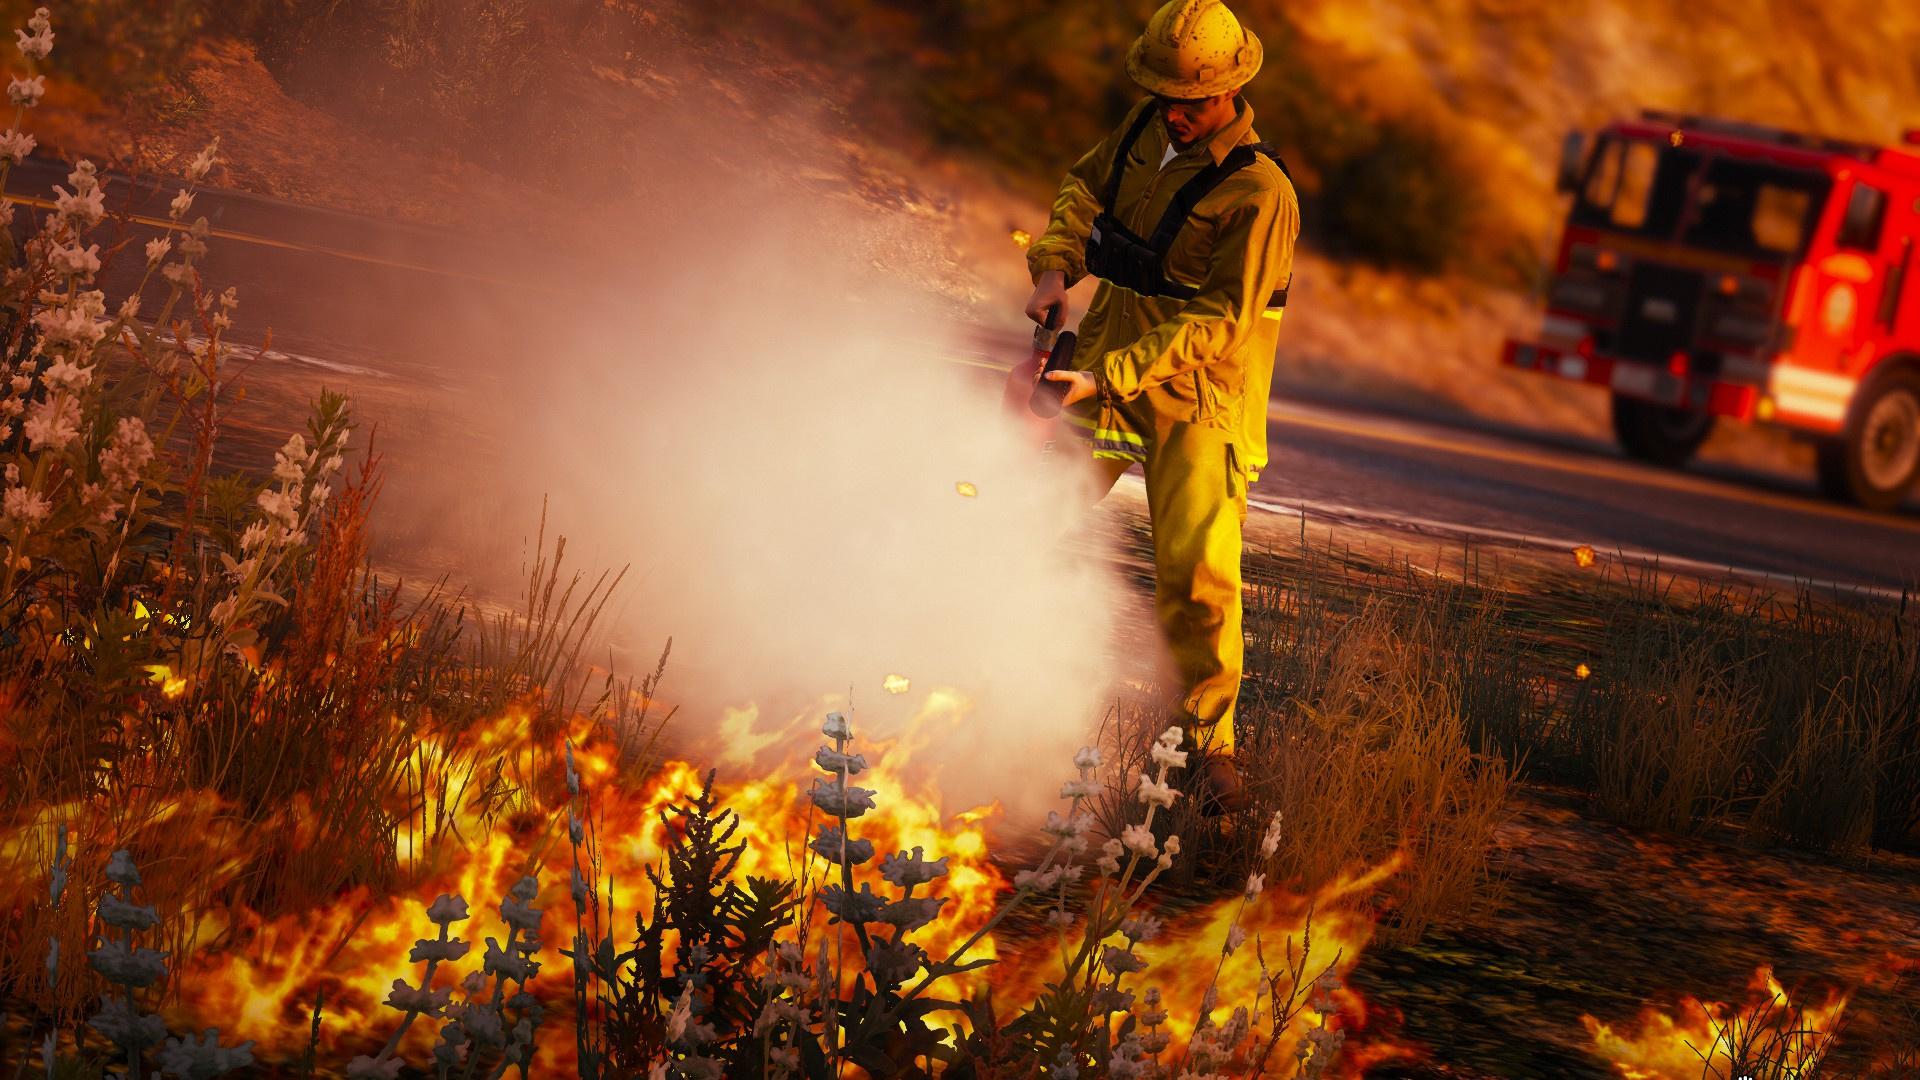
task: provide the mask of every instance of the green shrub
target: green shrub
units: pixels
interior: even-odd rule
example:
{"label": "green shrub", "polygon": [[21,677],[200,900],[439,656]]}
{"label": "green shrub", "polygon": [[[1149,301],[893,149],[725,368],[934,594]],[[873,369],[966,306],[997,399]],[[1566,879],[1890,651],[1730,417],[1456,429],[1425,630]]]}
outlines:
{"label": "green shrub", "polygon": [[1384,266],[1432,274],[1456,264],[1468,245],[1473,192],[1468,175],[1439,136],[1408,121],[1390,120],[1379,125],[1364,145],[1327,163],[1319,204],[1319,241],[1329,250]]}

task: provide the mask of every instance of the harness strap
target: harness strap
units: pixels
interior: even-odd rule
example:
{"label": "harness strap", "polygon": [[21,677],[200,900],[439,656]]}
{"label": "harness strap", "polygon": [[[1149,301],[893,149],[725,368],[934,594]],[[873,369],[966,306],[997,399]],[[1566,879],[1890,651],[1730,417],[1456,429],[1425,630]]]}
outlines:
{"label": "harness strap", "polygon": [[[1253,164],[1257,156],[1266,156],[1291,180],[1290,173],[1278,153],[1269,144],[1257,143],[1235,147],[1219,162],[1205,168],[1176,192],[1152,236],[1147,241],[1149,248],[1162,260],[1200,202],[1231,175]],[[1193,299],[1198,289],[1168,281],[1163,288],[1164,295],[1183,300]],[[1284,308],[1287,302],[1289,285],[1275,290],[1268,303],[1268,308]]]}
{"label": "harness strap", "polygon": [[1102,205],[1110,214],[1116,206],[1125,169],[1133,147],[1157,114],[1153,106],[1143,109],[1119,144],[1111,167]]}
{"label": "harness strap", "polygon": [[[1291,181],[1291,174],[1278,152],[1268,143],[1256,143],[1234,147],[1221,161],[1206,167],[1176,192],[1151,237],[1144,244],[1162,264],[1167,253],[1199,203],[1231,175],[1254,163],[1256,156],[1266,156]],[[1142,110],[1117,147],[1104,194],[1103,209],[1110,218],[1118,201],[1121,185],[1132,148],[1158,113],[1152,106]],[[1197,288],[1163,280],[1161,295],[1180,300],[1191,300],[1197,293]],[[1285,308],[1291,282],[1275,290],[1268,302],[1268,308]]]}

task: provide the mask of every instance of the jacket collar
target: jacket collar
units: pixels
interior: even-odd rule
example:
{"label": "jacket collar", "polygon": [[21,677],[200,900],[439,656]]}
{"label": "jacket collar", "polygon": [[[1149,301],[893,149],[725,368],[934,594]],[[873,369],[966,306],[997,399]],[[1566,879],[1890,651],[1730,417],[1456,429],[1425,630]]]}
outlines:
{"label": "jacket collar", "polygon": [[[1215,164],[1221,163],[1232,150],[1244,142],[1256,141],[1253,135],[1254,110],[1242,97],[1236,100],[1236,116],[1228,125],[1206,142],[1204,146]],[[1172,145],[1172,140],[1162,120],[1160,126],[1162,135],[1167,141],[1166,145]],[[1194,153],[1198,148],[1190,146],[1181,156]]]}

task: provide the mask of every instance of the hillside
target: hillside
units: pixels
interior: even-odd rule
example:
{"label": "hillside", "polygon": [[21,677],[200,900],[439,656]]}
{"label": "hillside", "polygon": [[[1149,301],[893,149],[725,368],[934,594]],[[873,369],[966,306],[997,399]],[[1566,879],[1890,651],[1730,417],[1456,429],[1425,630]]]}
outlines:
{"label": "hillside", "polygon": [[[558,13],[518,0],[451,0],[424,6],[445,47],[401,49],[380,11],[281,2],[299,17],[196,23],[184,70],[167,74],[166,106],[118,116],[83,88],[55,100],[70,116],[44,144],[74,152],[127,154],[158,170],[213,131],[227,132],[225,183],[282,196],[473,227],[556,231],[593,244],[592,207],[694,198],[658,185],[703,170],[780,170],[812,191],[917,222],[915,249],[871,253],[943,294],[969,322],[1015,330],[1022,266],[1008,233],[1039,228],[1054,177],[1133,96],[1118,61],[1153,3],[1025,5],[995,0],[747,2],[730,6],[574,2]],[[1549,176],[1562,133],[1646,106],[1708,112],[1887,142],[1920,114],[1920,9],[1852,0],[1818,4],[1701,0],[1680,11],[1650,0],[1567,6],[1529,0],[1244,0],[1234,6],[1268,43],[1268,67],[1249,89],[1264,135],[1287,151],[1308,204],[1306,247],[1278,374],[1285,388],[1601,434],[1605,403],[1593,395],[1494,368],[1499,338],[1529,326],[1532,290],[1561,208]],[[1798,466],[1805,452],[1763,432],[1721,433],[1707,452]],[[474,68],[497,70],[512,94],[474,81]]]}

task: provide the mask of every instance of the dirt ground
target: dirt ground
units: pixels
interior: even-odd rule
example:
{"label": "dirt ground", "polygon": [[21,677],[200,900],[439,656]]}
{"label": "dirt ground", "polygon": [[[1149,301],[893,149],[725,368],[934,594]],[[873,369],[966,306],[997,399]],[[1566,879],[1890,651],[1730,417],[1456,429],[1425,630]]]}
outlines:
{"label": "dirt ground", "polygon": [[[1368,1025],[1348,1045],[1397,1052],[1365,1073],[1372,1078],[1470,1078],[1474,1080],[1604,1080],[1625,1075],[1597,1054],[1586,1016],[1625,1036],[1641,1032],[1646,1009],[1677,1018],[1689,1016],[1681,997],[1748,1006],[1756,972],[1768,967],[1797,1004],[1821,1004],[1832,991],[1850,992],[1842,1032],[1827,1062],[1842,1074],[1870,1068],[1898,1048],[1920,1047],[1920,986],[1912,972],[1920,972],[1920,856],[1876,851],[1871,859],[1845,864],[1779,848],[1754,846],[1732,831],[1690,838],[1647,833],[1602,821],[1582,793],[1525,784],[1516,787],[1508,819],[1495,836],[1494,866],[1507,883],[1504,906],[1475,925],[1434,929],[1411,948],[1366,950],[1351,979],[1369,1006]],[[1446,576],[1460,573],[1462,547],[1447,537],[1308,520],[1305,538],[1363,560],[1410,559]],[[1508,583],[1545,590],[1563,582],[1572,563],[1568,552],[1477,544],[1476,557]],[[1144,600],[1152,590],[1142,496],[1123,483],[1105,511],[1127,550],[1125,563]],[[1280,552],[1293,550],[1303,534],[1299,519],[1255,513],[1248,526],[1248,577],[1286,574]],[[1126,632],[1150,632],[1141,617]]]}

